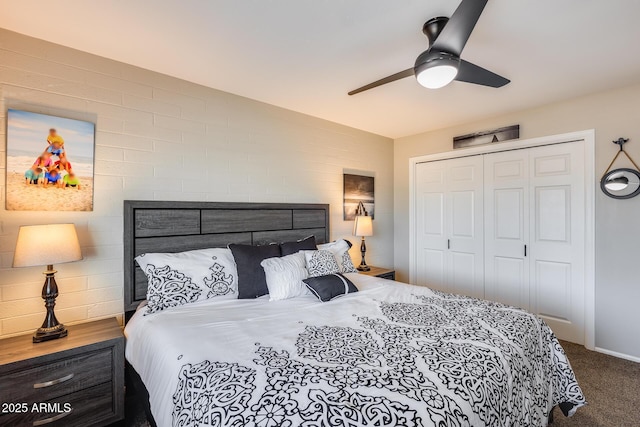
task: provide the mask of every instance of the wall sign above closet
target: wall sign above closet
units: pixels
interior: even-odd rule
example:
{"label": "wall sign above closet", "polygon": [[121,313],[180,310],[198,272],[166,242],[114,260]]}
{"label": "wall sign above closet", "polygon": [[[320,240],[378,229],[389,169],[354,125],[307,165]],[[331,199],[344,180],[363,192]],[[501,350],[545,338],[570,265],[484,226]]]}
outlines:
{"label": "wall sign above closet", "polygon": [[519,125],[512,125],[510,126],[504,127],[492,130],[477,132],[460,136],[455,136],[453,139],[453,149],[466,148],[479,145],[491,144],[520,138]]}
{"label": "wall sign above closet", "polygon": [[[612,143],[619,145],[620,149],[609,165],[602,177],[600,183],[602,191],[608,196],[617,199],[626,199],[634,197],[640,194],[640,169],[634,161],[623,148],[624,144],[629,141],[628,139],[620,138]],[[628,158],[636,169],[626,168],[621,168],[610,170],[614,163],[622,152]]]}

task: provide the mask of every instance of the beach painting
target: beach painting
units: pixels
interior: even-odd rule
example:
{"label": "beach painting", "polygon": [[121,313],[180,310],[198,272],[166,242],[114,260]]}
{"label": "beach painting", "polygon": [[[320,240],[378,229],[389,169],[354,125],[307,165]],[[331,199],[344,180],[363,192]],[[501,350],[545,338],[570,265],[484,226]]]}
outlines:
{"label": "beach painting", "polygon": [[368,214],[374,219],[375,202],[374,177],[350,174],[344,173],[344,190],[343,213],[343,218],[345,221],[350,220],[355,220],[355,213],[358,206],[359,202],[363,203]]}
{"label": "beach painting", "polygon": [[6,208],[8,210],[37,211],[93,211],[94,149],[95,135],[95,125],[89,122],[17,110],[9,109],[7,116]]}

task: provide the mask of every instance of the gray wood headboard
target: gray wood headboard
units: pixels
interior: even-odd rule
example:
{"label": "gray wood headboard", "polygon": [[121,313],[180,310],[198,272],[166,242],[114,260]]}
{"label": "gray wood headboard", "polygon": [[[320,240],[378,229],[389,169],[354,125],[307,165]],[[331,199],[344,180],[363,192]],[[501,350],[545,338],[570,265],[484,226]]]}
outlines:
{"label": "gray wood headboard", "polygon": [[133,260],[137,255],[150,252],[177,252],[215,247],[225,247],[231,243],[251,244],[256,245],[296,240],[314,235],[318,243],[328,242],[330,238],[329,215],[329,205],[325,204],[236,203],[232,202],[183,202],[161,201],[133,201],[125,200],[124,205],[124,312],[134,311],[138,304],[146,298],[147,284],[146,276]]}

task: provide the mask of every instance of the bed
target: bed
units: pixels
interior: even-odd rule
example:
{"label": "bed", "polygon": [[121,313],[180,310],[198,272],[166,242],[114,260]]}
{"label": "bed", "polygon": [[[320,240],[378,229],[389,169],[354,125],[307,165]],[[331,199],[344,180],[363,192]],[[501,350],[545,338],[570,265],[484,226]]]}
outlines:
{"label": "bed", "polygon": [[313,294],[280,301],[269,301],[267,296],[254,299],[207,300],[175,307],[148,315],[143,315],[147,281],[132,259],[143,252],[172,252],[222,246],[234,242],[253,244],[279,242],[314,235],[319,243],[329,240],[329,205],[167,202],[125,202],[125,207],[125,265],[126,357],[147,390],[152,416],[157,426],[454,426],[547,425],[552,408],[557,405],[569,416],[586,402],[560,344],[542,320],[520,309],[353,273],[346,274],[359,291],[328,302],[320,302]]}

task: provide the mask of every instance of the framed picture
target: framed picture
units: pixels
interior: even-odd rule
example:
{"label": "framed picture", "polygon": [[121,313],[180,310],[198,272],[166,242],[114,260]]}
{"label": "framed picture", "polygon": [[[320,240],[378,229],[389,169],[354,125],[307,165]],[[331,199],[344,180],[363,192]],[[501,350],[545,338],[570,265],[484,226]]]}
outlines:
{"label": "framed picture", "polygon": [[343,220],[355,220],[355,213],[358,206],[359,202],[363,203],[368,214],[374,220],[375,204],[374,177],[350,174],[344,174],[344,190],[343,213]]}
{"label": "framed picture", "polygon": [[7,118],[6,210],[38,211],[93,211],[94,151],[95,133],[95,125],[89,122],[17,110],[9,109]]}
{"label": "framed picture", "polygon": [[454,149],[471,147],[474,146],[502,142],[519,138],[519,125],[514,125],[510,126],[487,131],[483,131],[465,135],[453,137],[453,145]]}

